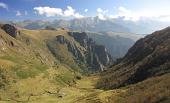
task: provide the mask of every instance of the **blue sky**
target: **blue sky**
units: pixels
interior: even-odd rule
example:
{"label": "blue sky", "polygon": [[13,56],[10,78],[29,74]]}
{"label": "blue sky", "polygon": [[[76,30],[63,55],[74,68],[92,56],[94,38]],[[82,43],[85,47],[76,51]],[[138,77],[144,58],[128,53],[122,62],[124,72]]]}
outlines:
{"label": "blue sky", "polygon": [[170,21],[170,8],[169,3],[170,5],[170,0],[0,0],[0,20],[12,20],[39,19],[46,19],[46,20],[50,19],[65,18],[65,19],[70,18],[80,18],[92,16],[98,16],[102,19],[104,20],[108,18],[113,18],[124,17],[125,20],[132,20],[136,21],[142,18],[158,19],[164,21]]}

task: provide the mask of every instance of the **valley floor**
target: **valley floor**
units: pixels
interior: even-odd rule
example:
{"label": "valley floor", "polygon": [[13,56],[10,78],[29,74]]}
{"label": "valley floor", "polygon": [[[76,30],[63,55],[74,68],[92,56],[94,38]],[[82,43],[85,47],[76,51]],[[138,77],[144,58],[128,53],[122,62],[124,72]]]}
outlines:
{"label": "valley floor", "polygon": [[78,80],[75,86],[69,86],[61,88],[60,89],[59,91],[53,92],[55,91],[51,92],[47,91],[41,94],[34,95],[29,97],[28,98],[26,101],[10,100],[8,100],[0,101],[0,103],[19,103],[17,102],[24,103],[111,103],[111,101],[109,101],[109,97],[112,96],[112,99],[115,96],[115,99],[119,97],[116,97],[120,92],[124,92],[124,90],[113,90],[107,91],[96,89],[94,88],[95,82],[96,82],[98,78],[95,76],[91,76],[89,77],[85,77],[80,80]]}

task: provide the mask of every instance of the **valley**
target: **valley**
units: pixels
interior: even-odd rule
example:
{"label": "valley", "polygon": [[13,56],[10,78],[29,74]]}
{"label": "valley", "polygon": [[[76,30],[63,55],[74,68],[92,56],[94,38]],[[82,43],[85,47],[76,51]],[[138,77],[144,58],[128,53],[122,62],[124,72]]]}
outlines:
{"label": "valley", "polygon": [[170,103],[170,5],[170,0],[85,0],[0,0],[0,103]]}
{"label": "valley", "polygon": [[[72,36],[69,36],[69,31],[60,29],[56,30],[36,30],[18,29],[17,27],[7,24],[1,26],[0,32],[1,38],[0,72],[0,103],[14,103],[19,102],[23,103],[27,102],[32,103],[66,103],[77,103],[93,102],[97,102],[101,101],[99,95],[105,91],[99,89],[95,89],[95,84],[99,77],[96,75],[88,76],[91,70],[92,73],[94,66],[98,66],[98,69],[94,71],[100,71],[104,68],[105,63],[109,63],[111,59],[101,59],[99,55],[109,55],[106,51],[102,46],[98,46],[89,39],[85,33],[85,40],[77,42]],[[94,51],[96,47],[101,50],[103,50],[103,54],[95,54],[96,52]],[[84,51],[90,50],[90,54],[84,55]],[[89,59],[88,55],[92,58],[86,63],[86,59]],[[92,66],[89,61],[90,61],[97,64]],[[80,67],[84,64],[84,69]],[[67,46],[68,42],[71,46]],[[87,75],[82,75],[83,72]],[[90,47],[91,45],[91,49],[87,49]],[[82,59],[79,59],[81,55]],[[91,98],[92,95],[95,98]],[[77,40],[82,40],[81,38]],[[90,41],[88,45],[88,40]],[[91,68],[87,67],[91,66]]]}
{"label": "valley", "polygon": [[129,49],[127,53],[122,59],[115,61],[108,51],[103,45],[99,44],[89,37],[86,32],[71,31],[63,28],[52,29],[31,30],[20,28],[14,25],[8,24],[0,24],[0,31],[0,103],[128,103],[130,100],[130,103],[154,103],[158,102],[163,103],[168,103],[170,100],[170,92],[169,56],[169,36],[170,29],[168,28],[158,31],[139,40]]}

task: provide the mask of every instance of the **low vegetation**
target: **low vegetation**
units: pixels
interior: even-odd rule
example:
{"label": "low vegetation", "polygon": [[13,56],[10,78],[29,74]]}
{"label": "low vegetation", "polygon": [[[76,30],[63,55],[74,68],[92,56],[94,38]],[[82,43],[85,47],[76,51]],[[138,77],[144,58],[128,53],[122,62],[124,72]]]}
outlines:
{"label": "low vegetation", "polygon": [[[100,74],[90,74],[91,71],[88,71],[89,67],[82,62],[76,62],[81,59],[77,59],[73,53],[70,52],[66,44],[60,44],[55,42],[54,38],[59,35],[64,35],[65,38],[69,40],[69,42],[74,44],[72,48],[77,51],[77,52],[76,56],[84,56],[86,52],[86,47],[81,46],[82,40],[80,43],[68,35],[68,30],[47,28],[51,30],[20,30],[19,34],[14,37],[12,37],[4,31],[0,29],[0,38],[1,42],[0,49],[0,103],[69,103],[170,103],[170,85],[169,62],[169,45],[167,46],[169,39],[163,40],[168,37],[162,35],[161,43],[158,44],[156,39],[156,44],[151,41],[151,42],[144,39],[145,45],[140,46],[140,50],[139,52],[137,48],[134,55],[133,49],[139,46],[137,46],[133,47],[128,54],[109,70],[105,70]],[[98,59],[99,59],[101,55],[97,55],[95,63],[100,63]],[[141,55],[140,54],[142,50],[149,50],[145,52]],[[159,33],[155,32],[158,40],[159,38]],[[153,37],[155,41],[155,37],[149,36],[149,40]],[[97,46],[100,49],[105,47],[102,46]],[[153,49],[157,43],[158,45],[154,50]],[[107,58],[106,58],[108,62],[111,61]],[[147,43],[150,45],[148,49]],[[78,53],[83,55],[77,55]],[[91,55],[96,56],[92,53]],[[165,34],[163,31],[161,33]],[[132,56],[134,58],[129,58]]]}

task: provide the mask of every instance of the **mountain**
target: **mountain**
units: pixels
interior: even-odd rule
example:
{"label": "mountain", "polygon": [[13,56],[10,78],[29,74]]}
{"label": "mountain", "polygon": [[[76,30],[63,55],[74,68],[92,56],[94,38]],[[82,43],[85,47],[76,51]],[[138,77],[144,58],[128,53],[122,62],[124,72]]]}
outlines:
{"label": "mountain", "polygon": [[[87,32],[89,37],[93,38],[95,41],[97,43],[105,46],[114,59],[115,60],[122,57],[126,54],[128,50],[135,42],[137,40],[143,36],[141,35],[134,34],[132,33],[127,33],[130,32],[129,29],[125,28],[123,25],[119,24],[112,20],[101,20],[97,17],[89,17],[87,18],[78,19],[68,20],[56,20],[49,22],[51,21],[32,21],[28,20],[21,22],[15,23],[19,26],[28,29],[44,29],[52,28],[50,29],[61,28],[66,28],[70,30],[77,31]],[[103,42],[104,41],[106,42]]]}
{"label": "mountain", "polygon": [[[115,65],[111,67],[112,69],[102,73],[101,76],[102,77],[100,81],[97,85],[98,88],[106,88],[104,89],[113,88],[117,88],[126,86],[131,84],[135,84],[128,87],[128,93],[129,93],[133,94],[128,96],[126,94],[125,100],[128,98],[139,98],[133,101],[139,100],[141,97],[143,102],[151,102],[152,98],[154,102],[155,102],[164,101],[168,101],[170,98],[168,97],[170,94],[166,93],[170,90],[166,91],[168,90],[166,89],[170,87],[170,83],[166,82],[170,80],[170,61],[170,44],[169,46],[170,40],[170,27],[168,27],[162,30],[158,31],[157,31],[139,40],[131,47],[126,55],[119,61]],[[152,95],[157,95],[157,93],[160,93],[159,97],[155,97],[155,99],[154,100]],[[144,92],[148,91],[146,95],[145,96]],[[134,89],[137,90],[135,93]],[[147,98],[151,98],[150,100]]]}
{"label": "mountain", "polygon": [[[93,38],[94,39],[96,43],[103,45],[107,48],[108,51],[114,59],[114,61],[119,58],[121,58],[126,54],[128,50],[135,42],[137,40],[142,37],[143,37],[143,35],[133,34],[135,33],[130,33],[132,28],[130,29],[127,28],[131,26],[130,25],[135,28],[136,27],[140,28],[140,26],[137,26],[131,22],[129,26],[128,23],[129,25],[128,21],[125,21],[117,19],[112,20],[114,19],[101,20],[97,17],[89,17],[80,19],[62,20],[57,20],[49,21],[35,20],[37,21],[25,20],[26,21],[12,23],[12,24],[16,24],[19,27],[33,30],[40,29],[50,29],[65,28],[70,30],[75,31],[87,32],[89,37]],[[146,28],[142,28],[145,30],[146,30]]]}
{"label": "mountain", "polygon": [[4,21],[0,21],[2,23],[13,23],[18,24],[18,25],[27,29],[43,29],[47,26],[51,26],[55,28],[67,28],[71,30],[83,31],[88,32],[86,31],[95,32],[124,32],[128,33],[139,34],[144,35],[149,34],[157,30],[159,30],[166,27],[170,24],[169,22],[164,22],[162,21],[145,18],[141,18],[140,20],[136,21],[128,20],[124,20],[124,18],[117,18],[111,19],[102,20],[97,17],[88,17],[79,19],[63,20],[55,20],[49,21],[37,20],[33,21],[31,20],[27,20],[19,22]]}
{"label": "mountain", "polygon": [[[84,32],[72,31],[62,28],[55,28],[49,27],[45,29],[37,30],[32,30],[24,29],[16,25],[2,24],[0,26],[0,102],[10,103],[11,102],[19,102],[38,103],[36,102],[45,103],[53,102],[66,103],[117,103],[125,103],[129,102],[134,103],[156,103],[160,102],[165,103],[169,103],[170,99],[170,91],[169,54],[169,48],[170,28],[158,31],[139,40],[130,48],[128,52],[123,58],[118,60],[113,66],[110,66],[114,61],[112,57],[104,46],[99,44],[89,37],[89,33]],[[109,31],[107,35],[115,37],[118,33],[114,34]],[[125,37],[129,34],[120,33],[121,37]],[[92,34],[98,36],[103,34],[99,34]],[[130,35],[135,39],[135,35]],[[108,90],[101,90],[106,89]]]}
{"label": "mountain", "polygon": [[118,19],[113,19],[113,20],[115,23],[123,25],[123,26],[128,28],[132,33],[140,34],[144,35],[143,34],[147,35],[145,34],[149,34],[157,30],[160,30],[170,25],[170,24],[169,22],[165,22],[158,20],[151,19],[147,18],[141,18],[141,19],[137,21],[125,20],[122,18],[116,18]]}
{"label": "mountain", "polygon": [[16,22],[17,25],[18,23],[18,25],[23,27],[27,29],[42,29],[46,27],[47,26],[51,26],[55,28],[66,28],[71,30],[82,31],[91,31],[95,32],[102,31],[104,32],[105,31],[124,32],[130,32],[130,30],[122,25],[120,24],[118,24],[111,20],[101,20],[97,17],[86,17],[88,18],[77,19],[65,20],[61,20],[45,21],[38,20],[36,21],[32,21],[28,20],[21,22]]}
{"label": "mountain", "polygon": [[[53,54],[56,57],[61,61],[64,63],[66,63],[70,66],[74,68],[77,67],[82,68],[80,69],[86,68],[86,71],[90,71],[94,72],[103,71],[105,68],[113,63],[113,59],[106,49],[103,45],[98,45],[90,38],[88,36],[85,32],[62,32],[64,33],[60,34],[54,38],[48,40],[47,45],[49,49]],[[88,66],[88,70],[87,68]]]}
{"label": "mountain", "polygon": [[109,53],[110,53],[114,60],[115,60],[122,57],[126,54],[128,50],[135,42],[136,41],[141,38],[143,37],[140,35],[132,34],[132,33],[116,32],[101,32],[95,33],[91,32],[87,32],[89,36],[90,37],[98,44],[104,45],[107,49]]}
{"label": "mountain", "polygon": [[67,20],[63,19],[49,20],[50,21],[40,20],[28,20],[13,22],[15,21],[0,21],[1,24],[9,23],[12,24],[17,24],[17,25],[27,29],[43,29],[47,26],[50,26],[54,28],[67,28],[67,29],[85,32],[89,31],[90,32],[122,32],[135,34],[146,35],[158,30],[162,29],[170,25],[170,23],[154,19],[144,18],[139,19],[141,20],[136,21],[128,20],[124,20],[124,17],[114,18],[107,18],[106,20],[102,20],[97,16],[95,17],[89,17],[78,19],[71,19]]}
{"label": "mountain", "polygon": [[58,101],[68,103],[72,102],[75,103],[75,100],[82,96],[87,96],[92,94],[98,91],[98,90],[91,91],[91,89],[84,90],[82,84],[78,84],[81,79],[85,77],[85,75],[90,73],[99,72],[107,68],[113,62],[112,58],[105,47],[97,44],[91,39],[88,36],[85,32],[79,32],[71,31],[61,28],[62,29],[52,30],[45,29],[43,30],[29,30],[18,27],[16,25],[6,24],[1,24],[0,27],[0,102],[45,102]]}

